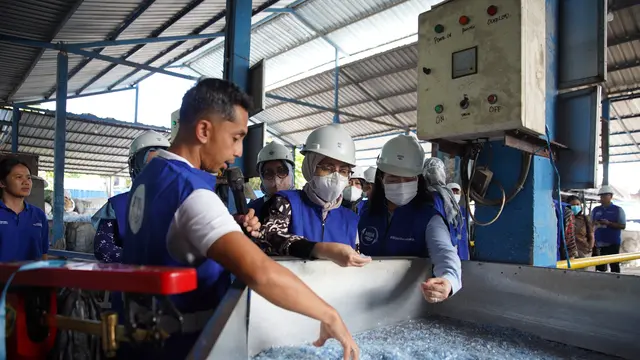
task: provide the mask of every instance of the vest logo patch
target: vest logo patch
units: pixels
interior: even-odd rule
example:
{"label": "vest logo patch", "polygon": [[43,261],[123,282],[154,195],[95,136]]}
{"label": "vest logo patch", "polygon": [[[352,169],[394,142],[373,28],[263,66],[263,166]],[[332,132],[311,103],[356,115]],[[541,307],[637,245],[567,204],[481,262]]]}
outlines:
{"label": "vest logo patch", "polygon": [[134,193],[131,198],[131,202],[129,206],[129,210],[128,219],[129,226],[133,234],[137,234],[141,229],[144,216],[145,206],[145,185],[141,183],[136,189]]}
{"label": "vest logo patch", "polygon": [[363,245],[367,245],[368,246],[373,244],[377,242],[378,240],[379,235],[378,231],[375,227],[371,226],[367,227],[362,230],[360,239]]}
{"label": "vest logo patch", "polygon": [[43,226],[41,222],[37,222],[39,223],[34,223],[33,226],[36,227],[41,227]]}
{"label": "vest logo patch", "polygon": [[8,225],[8,221],[6,221],[2,220],[1,222],[0,220],[0,225]]}

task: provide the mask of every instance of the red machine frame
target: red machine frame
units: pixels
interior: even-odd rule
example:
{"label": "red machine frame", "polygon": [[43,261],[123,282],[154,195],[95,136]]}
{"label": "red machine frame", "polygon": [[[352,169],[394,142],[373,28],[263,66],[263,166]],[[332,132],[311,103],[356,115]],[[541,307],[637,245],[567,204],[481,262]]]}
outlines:
{"label": "red machine frame", "polygon": [[[192,268],[175,268],[77,262],[69,262],[61,267],[41,268],[18,272],[11,283],[7,298],[7,305],[12,309],[6,313],[11,327],[7,332],[7,354],[9,359],[24,360],[43,360],[54,347],[57,331],[63,327],[68,330],[79,329],[78,322],[103,335],[103,347],[109,342],[115,344],[117,316],[103,316],[103,323],[84,320],[76,320],[59,316],[57,312],[56,289],[63,288],[145,294],[153,296],[166,296],[188,292],[197,289],[196,269]],[[29,333],[29,324],[28,317],[41,317],[43,326],[48,327],[48,332],[36,340]],[[30,309],[27,303],[29,297],[34,295],[34,291],[40,297],[48,299],[42,314],[29,314]],[[24,263],[2,263],[0,267],[0,283],[6,283],[9,279]],[[112,339],[104,341],[109,333]]]}

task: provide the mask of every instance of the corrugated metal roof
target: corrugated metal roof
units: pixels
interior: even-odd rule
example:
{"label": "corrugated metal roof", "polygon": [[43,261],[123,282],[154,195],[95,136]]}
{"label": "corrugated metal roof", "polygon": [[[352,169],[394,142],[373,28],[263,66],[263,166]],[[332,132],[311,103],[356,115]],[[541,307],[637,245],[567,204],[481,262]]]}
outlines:
{"label": "corrugated metal roof", "polygon": [[[309,0],[295,7],[295,14],[280,14],[277,18],[254,28],[251,42],[252,46],[251,63],[253,64],[262,59],[267,59],[266,84],[268,86],[335,61],[335,49],[323,37],[335,44],[345,52],[341,57],[350,56],[417,33],[417,16],[441,0],[372,0],[368,1],[350,0]],[[203,74],[209,76],[219,76],[222,72],[223,47],[221,45],[201,55],[184,62]]]}
{"label": "corrugated metal roof", "polygon": [[[151,129],[163,133],[169,138],[171,129],[154,127],[118,121],[111,119],[103,119],[88,115],[68,114],[67,121],[65,163],[65,173],[72,173],[76,172],[87,174],[128,176],[128,157],[129,147],[134,138]],[[39,169],[43,171],[53,171],[54,152],[55,116],[53,111],[23,110],[19,126],[19,141],[18,152],[39,155]],[[12,110],[0,108],[0,151],[11,151],[11,130]]]}
{"label": "corrugated metal roof", "polygon": [[[0,33],[48,42],[83,42],[221,32],[225,25],[226,0],[58,0],[54,2],[45,0],[0,0]],[[3,66],[0,70],[0,102],[16,102],[54,97],[56,77],[56,52],[2,43],[0,47],[0,60]],[[130,86],[146,76],[148,72],[93,59],[86,59],[80,56],[69,55],[69,93],[93,92]],[[189,41],[157,43],[144,45],[111,47],[93,50],[105,55],[158,67],[175,61],[194,49],[203,47],[212,40],[191,40]],[[254,14],[273,4],[277,0],[253,0]],[[263,19],[269,15],[262,14],[258,18]]]}

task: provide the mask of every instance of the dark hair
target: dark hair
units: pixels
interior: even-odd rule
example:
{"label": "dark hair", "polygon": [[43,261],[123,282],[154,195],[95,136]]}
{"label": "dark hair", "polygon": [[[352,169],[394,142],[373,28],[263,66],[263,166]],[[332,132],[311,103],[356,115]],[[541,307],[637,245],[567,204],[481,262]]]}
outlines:
{"label": "dark hair", "polygon": [[26,167],[31,174],[31,170],[28,165],[24,162],[15,157],[6,157],[0,161],[0,181],[5,182],[7,177],[11,172],[15,166],[22,165]]}
{"label": "dark hair", "polygon": [[[386,196],[384,190],[384,186],[382,181],[384,173],[379,169],[376,170],[374,187],[370,202],[370,211],[372,215],[379,215],[383,214],[387,211],[386,200]],[[423,175],[418,175],[418,191],[416,197],[409,203],[417,207],[425,203],[433,202],[433,196],[428,191],[426,181]]]}
{"label": "dark hair", "polygon": [[566,198],[566,203],[569,203],[575,200],[576,200],[581,203],[581,201],[578,196],[572,195],[571,195]]}
{"label": "dark hair", "polygon": [[236,85],[226,80],[210,78],[207,78],[200,81],[185,93],[180,110],[180,124],[193,125],[198,120],[205,117],[209,118],[213,115],[217,115],[228,121],[233,121],[235,111],[234,107],[239,106],[248,111],[250,111],[252,104],[252,99]]}

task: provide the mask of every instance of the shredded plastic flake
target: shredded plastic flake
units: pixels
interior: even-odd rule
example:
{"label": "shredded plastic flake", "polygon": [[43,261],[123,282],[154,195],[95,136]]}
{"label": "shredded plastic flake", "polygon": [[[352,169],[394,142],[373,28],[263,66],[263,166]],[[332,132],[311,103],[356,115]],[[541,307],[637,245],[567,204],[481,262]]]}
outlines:
{"label": "shredded plastic flake", "polygon": [[[446,318],[432,317],[426,319],[414,320],[399,325],[377,329],[358,334],[355,338],[361,352],[360,360],[464,360],[487,359],[505,360],[510,359],[547,360],[605,360],[618,358],[542,339],[536,336],[515,330],[475,324]],[[292,347],[273,347],[253,357],[254,360],[325,360],[342,359],[342,349],[336,341],[330,340],[323,348],[317,348],[311,345]]]}

